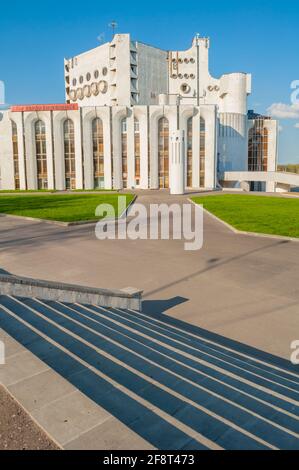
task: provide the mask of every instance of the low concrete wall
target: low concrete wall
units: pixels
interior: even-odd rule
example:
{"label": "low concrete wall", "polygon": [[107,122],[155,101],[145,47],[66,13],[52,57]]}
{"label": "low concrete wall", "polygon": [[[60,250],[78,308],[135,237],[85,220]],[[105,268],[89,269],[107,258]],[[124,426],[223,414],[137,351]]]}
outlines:
{"label": "low concrete wall", "polygon": [[73,303],[91,304],[106,307],[123,308],[141,311],[142,307],[142,291],[134,288],[127,288],[120,290],[101,289],[75,285],[54,282],[21,277],[5,274],[0,274],[0,294],[24,297],[32,297],[47,300],[59,301]]}
{"label": "low concrete wall", "polygon": [[236,182],[247,181],[253,181],[255,182],[260,181],[268,183],[278,183],[287,185],[292,186],[299,186],[299,174],[290,173],[286,172],[268,171],[262,172],[264,171],[232,171],[230,172],[224,172],[220,179],[224,179],[226,181]]}

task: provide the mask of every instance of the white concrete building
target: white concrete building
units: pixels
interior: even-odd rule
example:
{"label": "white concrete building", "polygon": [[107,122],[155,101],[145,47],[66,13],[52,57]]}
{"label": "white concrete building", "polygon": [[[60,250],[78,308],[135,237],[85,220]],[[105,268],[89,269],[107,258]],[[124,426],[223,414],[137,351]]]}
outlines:
{"label": "white concrete building", "polygon": [[[207,189],[243,183],[238,180],[226,181],[225,172],[264,171],[275,171],[277,156],[277,122],[247,112],[247,98],[251,91],[251,76],[245,73],[226,74],[217,79],[209,74],[209,39],[196,36],[190,49],[183,51],[165,51],[133,41],[128,34],[116,34],[111,42],[64,61],[66,105],[52,105],[13,106],[0,117],[0,164],[2,189],[35,189],[42,188],[62,190],[67,189],[120,188],[169,188],[174,193],[183,192],[186,188]],[[275,183],[267,181],[267,190],[274,190]]]}

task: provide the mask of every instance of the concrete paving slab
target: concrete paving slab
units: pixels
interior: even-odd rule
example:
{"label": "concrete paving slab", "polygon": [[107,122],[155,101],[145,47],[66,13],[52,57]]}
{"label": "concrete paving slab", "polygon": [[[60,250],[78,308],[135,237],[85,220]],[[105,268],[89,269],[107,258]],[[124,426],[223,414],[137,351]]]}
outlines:
{"label": "concrete paving slab", "polygon": [[0,367],[0,382],[7,387],[17,383],[25,380],[50,369],[45,363],[34,356],[28,351],[24,351],[7,358],[6,359],[5,367]]}
{"label": "concrete paving slab", "polygon": [[63,397],[30,413],[42,427],[47,430],[54,439],[62,445],[72,440],[79,439],[82,434],[99,425],[111,417],[109,413],[102,408],[98,406],[91,400],[78,391],[75,391],[71,394]]}
{"label": "concrete paving slab", "polygon": [[73,392],[74,388],[68,381],[53,372],[53,370],[47,370],[37,374],[30,378],[24,380],[8,387],[7,387],[12,395],[30,412],[48,404]]}
{"label": "concrete paving slab", "polygon": [[24,349],[20,344],[20,343],[15,340],[8,335],[4,330],[0,328],[0,341],[4,342],[5,352],[5,356],[6,360],[11,356],[15,355],[24,350]]}
{"label": "concrete paving slab", "polygon": [[68,442],[64,447],[67,450],[133,450],[154,450],[154,447],[120,422],[114,418],[110,418],[110,419],[72,441]]}

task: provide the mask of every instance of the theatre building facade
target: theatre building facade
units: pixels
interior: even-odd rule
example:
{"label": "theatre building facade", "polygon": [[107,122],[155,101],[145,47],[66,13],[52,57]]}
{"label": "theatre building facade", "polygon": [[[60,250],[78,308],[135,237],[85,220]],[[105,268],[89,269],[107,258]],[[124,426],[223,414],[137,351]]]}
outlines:
{"label": "theatre building facade", "polygon": [[175,194],[183,193],[185,189],[211,189],[221,186],[223,172],[228,171],[275,171],[277,151],[277,122],[248,112],[247,98],[251,90],[251,76],[243,73],[228,74],[216,79],[209,74],[208,67],[209,39],[196,36],[189,51],[169,52],[131,41],[130,35],[115,35],[112,42],[65,61],[65,82],[66,104],[13,106],[0,115],[0,155],[1,189],[47,190],[148,188],[155,189],[168,189]]}

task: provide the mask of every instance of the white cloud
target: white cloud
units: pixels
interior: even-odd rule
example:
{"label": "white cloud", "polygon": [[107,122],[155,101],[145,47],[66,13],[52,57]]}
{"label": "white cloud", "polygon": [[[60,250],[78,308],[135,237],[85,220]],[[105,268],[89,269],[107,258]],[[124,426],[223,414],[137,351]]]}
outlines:
{"label": "white cloud", "polygon": [[297,123],[296,123],[294,127],[298,129],[299,129],[299,122]]}
{"label": "white cloud", "polygon": [[273,118],[284,119],[299,119],[299,104],[294,104],[290,105],[282,103],[273,103],[267,110],[269,113]]}

